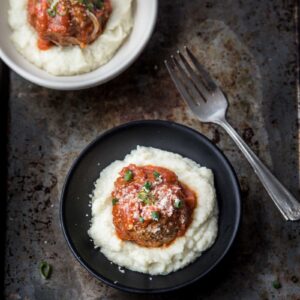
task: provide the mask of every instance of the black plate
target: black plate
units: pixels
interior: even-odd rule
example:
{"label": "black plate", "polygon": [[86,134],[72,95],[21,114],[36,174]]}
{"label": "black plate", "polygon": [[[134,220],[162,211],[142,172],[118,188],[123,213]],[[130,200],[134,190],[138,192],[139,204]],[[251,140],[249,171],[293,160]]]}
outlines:
{"label": "black plate", "polygon": [[[80,263],[92,274],[109,285],[119,289],[131,292],[152,293],[171,291],[192,283],[201,278],[213,269],[220,261],[228,251],[236,235],[239,224],[241,207],[240,196],[240,190],[237,178],[233,169],[229,162],[217,147],[201,134],[185,126],[170,122],[162,121],[136,121],[114,128],[101,135],[86,148],[75,162],[68,175],[62,193],[60,214],[62,227],[65,237],[71,250]],[[215,183],[219,208],[219,232],[215,244],[193,263],[180,270],[164,276],[153,276],[151,281],[148,275],[127,270],[124,274],[119,271],[117,265],[111,264],[99,250],[95,250],[87,233],[89,225],[91,210],[88,204],[90,200],[89,196],[94,188],[93,184],[99,176],[100,171],[114,161],[123,159],[131,150],[135,149],[137,145],[150,146],[177,153],[213,170],[215,178]]]}

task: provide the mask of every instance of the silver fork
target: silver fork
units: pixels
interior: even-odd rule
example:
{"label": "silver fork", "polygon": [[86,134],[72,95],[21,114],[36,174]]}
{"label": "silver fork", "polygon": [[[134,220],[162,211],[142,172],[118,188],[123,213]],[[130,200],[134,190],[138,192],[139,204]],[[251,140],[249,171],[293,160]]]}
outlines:
{"label": "silver fork", "polygon": [[279,181],[260,160],[226,120],[226,112],[228,107],[228,103],[226,98],[221,90],[213,80],[209,74],[199,62],[189,49],[185,46],[186,55],[183,55],[179,50],[175,56],[171,56],[171,61],[165,60],[165,64],[173,81],[181,95],[191,110],[198,118],[202,122],[208,122],[217,124],[224,128],[240,149],[247,159],[270,196],[286,220],[295,221],[300,219],[300,204],[293,196]]}

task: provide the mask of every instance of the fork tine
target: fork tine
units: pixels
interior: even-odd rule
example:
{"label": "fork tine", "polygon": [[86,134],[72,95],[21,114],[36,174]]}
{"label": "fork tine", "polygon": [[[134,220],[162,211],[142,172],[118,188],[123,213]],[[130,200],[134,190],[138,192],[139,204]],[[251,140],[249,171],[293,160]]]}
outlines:
{"label": "fork tine", "polygon": [[214,81],[209,74],[199,62],[186,45],[185,47],[184,47],[189,57],[193,63],[199,73],[202,77],[206,84],[209,88],[212,91],[217,89],[218,87],[215,83]]}
{"label": "fork tine", "polygon": [[174,70],[172,70],[170,65],[166,59],[164,62],[169,73],[171,78],[180,94],[192,111],[196,106],[196,105],[192,98],[189,94],[187,90]]}
{"label": "fork tine", "polygon": [[196,103],[194,104],[200,105],[199,97],[204,103],[205,101],[205,100],[202,95],[195,86],[193,82],[189,77],[187,73],[178,61],[174,56],[171,56],[175,66],[177,67],[178,71],[183,79],[184,80],[182,80],[184,84],[193,95],[191,95],[193,100]]}
{"label": "fork tine", "polygon": [[177,55],[178,53],[179,60],[185,67],[192,80],[199,92],[205,100],[206,102],[210,95],[209,92],[209,87],[205,85],[205,83],[202,79],[201,81],[202,78],[197,75],[192,67],[183,54],[178,50],[177,51]]}

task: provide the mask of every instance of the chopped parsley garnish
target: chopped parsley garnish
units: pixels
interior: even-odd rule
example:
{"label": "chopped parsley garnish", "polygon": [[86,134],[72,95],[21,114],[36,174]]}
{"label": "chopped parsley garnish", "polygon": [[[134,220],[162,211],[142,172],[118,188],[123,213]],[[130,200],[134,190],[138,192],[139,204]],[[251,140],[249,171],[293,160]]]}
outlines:
{"label": "chopped parsley garnish", "polygon": [[273,288],[278,289],[282,288],[281,287],[281,283],[277,280],[276,280],[272,282]]}
{"label": "chopped parsley garnish", "polygon": [[88,10],[93,11],[94,9],[94,4],[92,3],[87,3],[86,6],[88,9]]}
{"label": "chopped parsley garnish", "polygon": [[57,13],[57,9],[58,1],[52,1],[54,0],[50,1],[52,2],[48,1],[49,7],[47,10],[48,15],[51,17],[55,17]]}
{"label": "chopped parsley garnish", "polygon": [[150,195],[144,191],[140,191],[138,194],[138,198],[142,200],[144,204],[150,204],[151,202]]}
{"label": "chopped parsley garnish", "polygon": [[98,9],[102,9],[104,4],[103,0],[94,0],[95,7],[96,6]]}
{"label": "chopped parsley garnish", "polygon": [[87,5],[89,2],[89,0],[77,0],[80,4]]}
{"label": "chopped parsley garnish", "polygon": [[94,10],[95,6],[98,9],[102,9],[104,4],[104,1],[102,0],[77,0],[80,4],[85,5],[90,11]]}
{"label": "chopped parsley garnish", "polygon": [[144,185],[143,187],[146,192],[149,192],[151,190],[152,186],[151,182],[147,181]]}
{"label": "chopped parsley garnish", "polygon": [[148,195],[147,194],[146,192],[142,191],[141,190],[138,194],[138,198],[142,200],[146,199]]}
{"label": "chopped parsley garnish", "polygon": [[139,221],[143,223],[144,222],[144,218],[140,216],[139,219]]}
{"label": "chopped parsley garnish", "polygon": [[177,198],[174,202],[174,207],[178,209],[182,207],[183,204],[182,200],[181,200]]}
{"label": "chopped parsley garnish", "polygon": [[47,10],[47,12],[50,17],[55,17],[57,12],[56,7],[56,6],[52,7]]}
{"label": "chopped parsley garnish", "polygon": [[52,270],[52,269],[51,265],[44,261],[42,261],[41,263],[40,261],[39,268],[41,276],[45,279],[48,279],[50,277]]}
{"label": "chopped parsley garnish", "polygon": [[161,176],[160,173],[159,173],[156,171],[154,171],[153,174],[156,179],[157,179]]}
{"label": "chopped parsley garnish", "polygon": [[159,212],[155,211],[154,210],[151,214],[152,219],[156,221],[158,221],[160,216]]}
{"label": "chopped parsley garnish", "polygon": [[117,204],[119,201],[117,198],[113,198],[112,200],[112,204],[113,206]]}
{"label": "chopped parsley garnish", "polygon": [[53,18],[54,17],[58,14],[58,15],[62,16],[66,15],[67,11],[67,10],[66,6],[62,6],[58,7],[59,1],[60,0],[47,0],[49,7],[47,10],[48,15]]}
{"label": "chopped parsley garnish", "polygon": [[127,170],[125,173],[124,178],[124,180],[128,182],[132,180],[133,176],[133,172],[131,170]]}

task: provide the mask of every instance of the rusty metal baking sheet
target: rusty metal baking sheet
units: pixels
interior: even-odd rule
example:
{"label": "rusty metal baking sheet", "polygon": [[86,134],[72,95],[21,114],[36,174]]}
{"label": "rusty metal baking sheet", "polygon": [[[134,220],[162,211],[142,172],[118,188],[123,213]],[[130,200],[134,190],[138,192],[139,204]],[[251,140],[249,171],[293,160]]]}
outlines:
{"label": "rusty metal baking sheet", "polygon": [[[297,124],[298,115],[297,76],[298,47],[296,35],[297,19],[297,1],[286,0],[260,1],[228,0],[221,1],[213,0],[161,0],[159,4],[159,18],[153,37],[144,52],[130,68],[119,77],[104,85],[92,89],[75,92],[58,92],[35,86],[12,72],[9,105],[7,228],[5,279],[5,299],[35,299],[40,300],[81,299],[181,299],[190,292],[190,299],[300,299],[300,224],[284,221],[240,152],[222,129],[212,125],[203,125],[188,111],[174,87],[163,65],[163,60],[171,53],[187,44],[195,53],[222,86],[230,102],[229,119],[231,123],[260,157],[299,200],[299,135]],[[195,128],[210,138],[228,157],[238,173],[243,195],[243,216],[240,231],[231,254],[226,261],[226,265],[204,283],[200,282],[189,288],[171,295],[145,296],[134,296],[117,291],[99,282],[88,274],[73,257],[64,240],[59,223],[59,197],[65,176],[70,166],[81,150],[100,133],[119,124],[136,119],[162,119],[175,121]],[[41,279],[38,269],[38,262],[45,259],[54,267],[50,280]],[[278,290],[271,284],[276,279],[282,284]]]}

